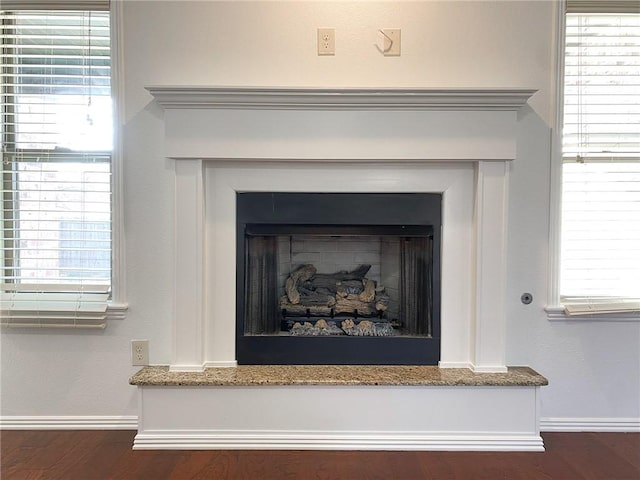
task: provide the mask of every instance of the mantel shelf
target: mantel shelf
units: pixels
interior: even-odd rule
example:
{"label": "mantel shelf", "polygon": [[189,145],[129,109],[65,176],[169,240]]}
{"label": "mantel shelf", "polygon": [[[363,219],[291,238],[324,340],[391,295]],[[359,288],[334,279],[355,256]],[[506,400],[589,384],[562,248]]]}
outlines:
{"label": "mantel shelf", "polygon": [[467,111],[479,110],[486,111],[518,111],[537,90],[531,89],[440,89],[433,88],[415,89],[394,88],[390,89],[324,88],[270,88],[248,87],[172,86],[147,86],[146,88],[164,109],[246,109],[299,110],[433,110],[444,111],[448,110]]}

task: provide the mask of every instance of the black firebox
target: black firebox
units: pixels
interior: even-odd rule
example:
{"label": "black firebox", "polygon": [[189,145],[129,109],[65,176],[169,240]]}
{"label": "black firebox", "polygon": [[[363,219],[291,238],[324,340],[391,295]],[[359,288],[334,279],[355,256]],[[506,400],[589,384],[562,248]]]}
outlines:
{"label": "black firebox", "polygon": [[441,211],[442,195],[434,193],[274,193],[237,193],[237,358],[239,364],[436,365],[440,358]]}

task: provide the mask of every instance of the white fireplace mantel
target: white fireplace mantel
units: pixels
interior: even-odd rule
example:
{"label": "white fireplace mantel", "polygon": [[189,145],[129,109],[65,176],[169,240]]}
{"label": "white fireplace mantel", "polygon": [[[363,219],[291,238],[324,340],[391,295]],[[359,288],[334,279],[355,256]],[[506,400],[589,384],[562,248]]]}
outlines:
{"label": "white fireplace mantel", "polygon": [[391,159],[419,161],[509,161],[515,158],[515,129],[518,112],[535,91],[523,89],[294,89],[199,87],[157,87],[146,87],[165,111],[166,156],[175,159],[232,159],[236,160],[251,159],[289,161],[313,160],[328,161],[385,161]]}
{"label": "white fireplace mantel", "polygon": [[519,110],[537,90],[529,89],[365,89],[348,88],[338,89],[222,87],[183,86],[148,86],[147,89],[164,109],[202,108],[243,109],[295,109],[336,110],[355,109],[378,110]]}
{"label": "white fireplace mantel", "polygon": [[301,183],[310,192],[352,191],[374,192],[438,192],[443,194],[442,309],[441,367],[466,367],[478,372],[506,372],[505,343],[506,222],[508,203],[508,162],[515,159],[517,113],[535,91],[518,89],[306,89],[191,87],[146,87],[165,111],[165,156],[175,160],[175,229],[174,356],[170,368],[175,371],[194,371],[210,366],[235,366],[235,285],[225,280],[235,277],[235,195],[237,191],[300,191]]}

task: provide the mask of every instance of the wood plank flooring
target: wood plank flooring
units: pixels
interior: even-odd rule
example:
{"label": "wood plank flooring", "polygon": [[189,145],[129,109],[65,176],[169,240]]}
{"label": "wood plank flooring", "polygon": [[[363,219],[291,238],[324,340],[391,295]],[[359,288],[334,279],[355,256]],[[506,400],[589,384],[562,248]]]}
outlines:
{"label": "wood plank flooring", "polygon": [[420,480],[424,479],[445,480],[640,480],[640,433],[543,433],[547,451],[543,453],[440,452],[264,451],[132,451],[134,431],[1,431],[0,436],[0,480],[171,480],[196,479],[219,480],[236,479],[259,480],[334,480]]}

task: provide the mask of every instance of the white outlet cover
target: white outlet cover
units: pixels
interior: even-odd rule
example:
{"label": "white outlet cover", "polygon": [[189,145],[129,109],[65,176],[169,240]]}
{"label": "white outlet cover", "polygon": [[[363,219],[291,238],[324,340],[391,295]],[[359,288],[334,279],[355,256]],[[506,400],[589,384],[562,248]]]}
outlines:
{"label": "white outlet cover", "polygon": [[149,355],[148,340],[131,340],[131,358],[132,366],[145,366],[149,365]]}
{"label": "white outlet cover", "polygon": [[320,56],[335,55],[335,28],[317,28],[317,54]]}

